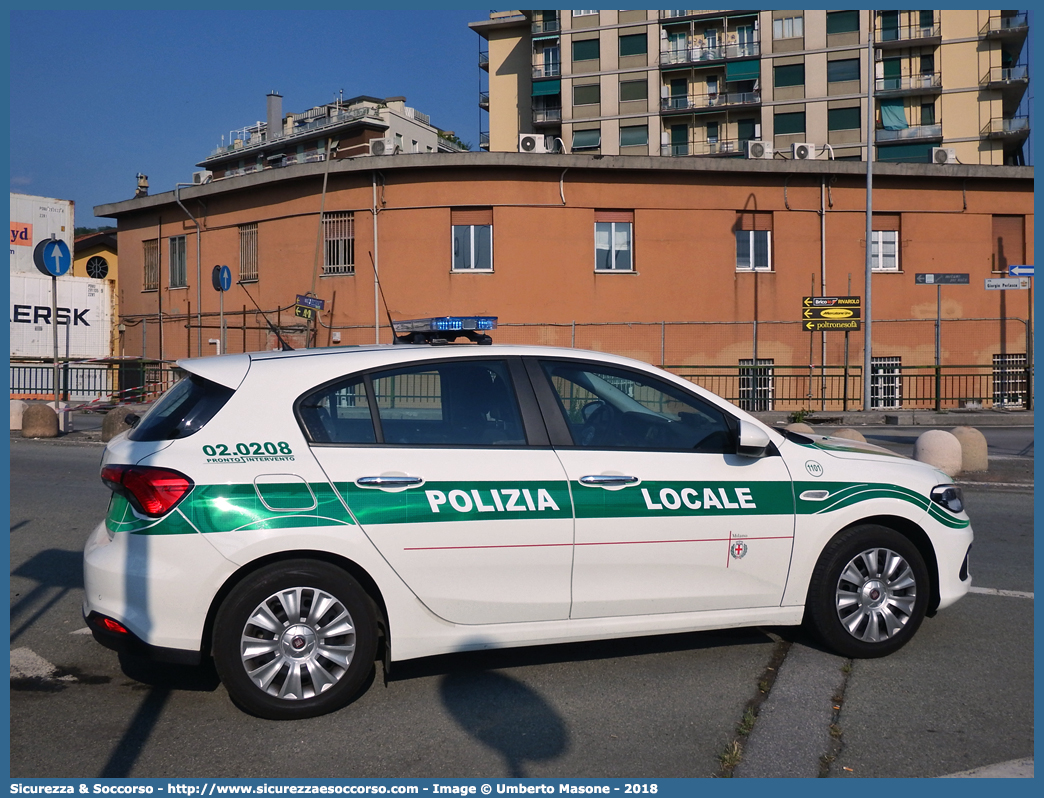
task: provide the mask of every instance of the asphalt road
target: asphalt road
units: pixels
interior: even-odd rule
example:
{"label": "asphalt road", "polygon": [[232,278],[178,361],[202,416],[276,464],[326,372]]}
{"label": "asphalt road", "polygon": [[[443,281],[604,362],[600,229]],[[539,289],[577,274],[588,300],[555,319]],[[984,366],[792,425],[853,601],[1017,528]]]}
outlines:
{"label": "asphalt road", "polygon": [[[104,514],[109,495],[97,478],[100,444],[11,439],[11,661],[36,677],[11,680],[11,776],[87,777],[324,776],[469,777],[545,776],[706,777],[719,772],[718,756],[733,738],[748,701],[756,696],[781,634],[815,655],[816,645],[796,630],[771,629],[683,635],[439,657],[396,665],[386,684],[379,665],[371,688],[342,712],[308,721],[277,723],[250,718],[233,706],[211,670],[148,666],[118,657],[81,633],[81,549],[88,532]],[[809,737],[833,748],[832,776],[933,776],[1032,755],[1032,599],[977,592],[925,623],[911,645],[885,660],[855,662],[844,677],[828,654],[804,670],[789,656],[792,694],[832,703],[839,680],[844,690],[839,710],[819,711]],[[969,488],[965,489],[977,536],[972,567],[977,587],[1032,592],[1032,491]],[[752,736],[770,759],[796,731],[776,732],[760,719]],[[787,660],[779,670],[781,689],[768,695],[785,714]],[[1031,429],[998,444],[1014,450],[1032,443]],[[824,733],[819,717],[834,721],[840,736]]]}

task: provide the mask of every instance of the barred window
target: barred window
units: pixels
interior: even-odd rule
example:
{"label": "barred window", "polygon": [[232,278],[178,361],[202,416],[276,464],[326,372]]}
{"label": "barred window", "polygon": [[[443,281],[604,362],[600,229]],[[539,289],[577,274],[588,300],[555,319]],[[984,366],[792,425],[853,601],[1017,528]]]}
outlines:
{"label": "barred window", "polygon": [[239,276],[240,281],[258,281],[258,228],[257,223],[253,223],[239,226],[240,257]]}
{"label": "barred window", "polygon": [[143,241],[143,262],[144,266],[143,281],[143,290],[147,291],[158,290],[159,284],[160,258],[159,243],[158,239],[152,239]]}
{"label": "barred window", "polygon": [[329,212],[323,214],[324,264],[323,275],[338,274],[354,274],[354,214],[350,212]]}
{"label": "barred window", "polygon": [[170,288],[178,288],[187,287],[186,248],[186,236],[174,236],[169,239],[169,250],[170,256],[169,267],[170,275],[169,284]]}

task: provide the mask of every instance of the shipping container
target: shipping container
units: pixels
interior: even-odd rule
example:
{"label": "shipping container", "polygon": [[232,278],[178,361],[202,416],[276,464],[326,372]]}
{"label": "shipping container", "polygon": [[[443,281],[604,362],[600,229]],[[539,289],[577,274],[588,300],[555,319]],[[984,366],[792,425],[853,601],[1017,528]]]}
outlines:
{"label": "shipping container", "polygon": [[74,201],[10,193],[11,263],[11,274],[40,274],[33,261],[33,253],[37,244],[54,236],[66,243],[71,254],[74,248]]}
{"label": "shipping container", "polygon": [[[111,282],[85,278],[63,277],[56,280],[57,293],[56,297],[59,353],[59,358],[93,359],[112,356],[113,291]],[[12,273],[10,279],[10,357],[15,358],[32,358],[51,359],[53,355],[53,338],[51,312],[51,279],[34,270],[35,273]]]}

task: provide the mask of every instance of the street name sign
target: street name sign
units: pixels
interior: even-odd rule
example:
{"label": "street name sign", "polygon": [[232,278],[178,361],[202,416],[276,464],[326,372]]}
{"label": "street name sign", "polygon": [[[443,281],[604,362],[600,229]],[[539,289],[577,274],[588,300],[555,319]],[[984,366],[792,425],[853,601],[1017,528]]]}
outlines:
{"label": "street name sign", "polygon": [[1020,277],[1018,278],[985,278],[985,290],[1026,290],[1030,288],[1030,278],[1026,277]]}
{"label": "street name sign", "polygon": [[297,305],[318,310],[324,310],[325,306],[325,301],[321,299],[314,297],[302,295],[296,295],[296,303]]}
{"label": "street name sign", "polygon": [[915,284],[942,285],[965,285],[970,284],[970,275],[967,273],[917,273],[915,276]]}

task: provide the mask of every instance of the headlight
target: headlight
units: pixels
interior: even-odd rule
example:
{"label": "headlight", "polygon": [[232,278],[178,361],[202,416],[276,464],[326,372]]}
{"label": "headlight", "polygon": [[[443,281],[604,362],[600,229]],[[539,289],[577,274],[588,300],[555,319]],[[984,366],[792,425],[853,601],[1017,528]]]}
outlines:
{"label": "headlight", "polygon": [[954,485],[940,485],[933,488],[930,495],[933,501],[954,513],[959,513],[964,510],[963,495],[962,489]]}

